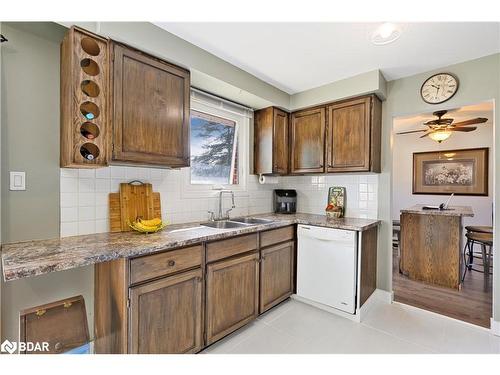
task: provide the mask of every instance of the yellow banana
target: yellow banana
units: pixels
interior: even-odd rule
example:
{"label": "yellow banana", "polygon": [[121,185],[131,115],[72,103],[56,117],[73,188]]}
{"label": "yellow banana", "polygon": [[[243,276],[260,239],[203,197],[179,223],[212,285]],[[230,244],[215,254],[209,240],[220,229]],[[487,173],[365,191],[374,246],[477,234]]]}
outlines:
{"label": "yellow banana", "polygon": [[150,226],[146,225],[141,222],[136,222],[135,225],[138,228],[145,231],[154,231],[158,230],[158,226]]}
{"label": "yellow banana", "polygon": [[159,218],[156,218],[148,220],[142,219],[140,219],[137,221],[146,226],[159,226],[162,224],[162,220]]}

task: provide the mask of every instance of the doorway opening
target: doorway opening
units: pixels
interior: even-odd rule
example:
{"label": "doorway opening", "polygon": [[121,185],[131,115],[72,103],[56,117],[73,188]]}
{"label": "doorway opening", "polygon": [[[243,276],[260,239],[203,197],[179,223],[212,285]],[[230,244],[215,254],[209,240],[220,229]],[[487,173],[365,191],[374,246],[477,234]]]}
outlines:
{"label": "doorway opening", "polygon": [[[393,231],[392,282],[395,301],[427,310],[483,327],[489,328],[492,314],[493,254],[493,211],[494,195],[493,186],[495,166],[494,149],[494,102],[489,101],[452,109],[439,113],[441,119],[453,119],[452,126],[439,128],[440,134],[435,134],[436,128],[437,113],[424,113],[393,118],[392,207]],[[447,210],[438,209],[440,204],[445,202],[454,193]]]}

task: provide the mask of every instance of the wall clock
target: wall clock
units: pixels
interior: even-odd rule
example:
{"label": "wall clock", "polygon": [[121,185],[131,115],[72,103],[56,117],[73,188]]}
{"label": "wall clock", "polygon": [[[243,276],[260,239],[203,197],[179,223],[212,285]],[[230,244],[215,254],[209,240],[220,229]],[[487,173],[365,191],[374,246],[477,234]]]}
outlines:
{"label": "wall clock", "polygon": [[433,104],[439,104],[444,102],[448,100],[454,96],[458,89],[459,82],[457,78],[451,74],[447,73],[438,73],[428,78],[422,85],[420,92],[422,98],[426,103]]}

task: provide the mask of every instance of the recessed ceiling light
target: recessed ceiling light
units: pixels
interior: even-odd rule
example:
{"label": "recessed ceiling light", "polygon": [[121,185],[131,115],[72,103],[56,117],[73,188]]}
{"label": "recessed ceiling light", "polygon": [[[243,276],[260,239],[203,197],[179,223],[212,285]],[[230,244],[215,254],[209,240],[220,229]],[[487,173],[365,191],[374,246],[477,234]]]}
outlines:
{"label": "recessed ceiling light", "polygon": [[377,27],[377,29],[372,33],[371,38],[372,43],[376,45],[383,45],[391,43],[398,39],[401,36],[402,30],[401,26],[389,22],[385,22]]}

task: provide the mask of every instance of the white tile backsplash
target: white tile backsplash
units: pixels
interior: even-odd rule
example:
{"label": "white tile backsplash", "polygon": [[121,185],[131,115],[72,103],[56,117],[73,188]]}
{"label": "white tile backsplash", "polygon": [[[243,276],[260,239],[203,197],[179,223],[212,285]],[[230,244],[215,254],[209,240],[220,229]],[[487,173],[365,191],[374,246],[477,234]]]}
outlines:
{"label": "white tile backsplash", "polygon": [[[136,179],[153,184],[153,190],[161,193],[162,218],[172,224],[206,220],[208,217],[207,210],[218,211],[217,191],[213,191],[213,197],[187,197],[183,194],[184,184],[188,177],[189,169],[173,170],[137,167],[112,166],[95,170],[61,169],[61,237],[83,234],[109,232],[109,209],[108,196],[110,192],[118,192],[120,183]],[[231,212],[231,216],[252,215],[273,212],[272,199],[274,189],[283,188],[296,189],[298,193],[298,212],[323,214],[327,201],[329,186],[342,186],[347,188],[346,205],[346,216],[352,217],[377,218],[378,175],[341,175],[296,176],[280,177],[278,184],[259,185],[257,176],[247,175],[247,192],[236,192],[235,202],[236,208]],[[226,197],[225,207],[229,207],[230,198]]]}
{"label": "white tile backsplash", "polygon": [[331,186],[340,186],[346,188],[346,216],[350,217],[373,218],[377,218],[378,212],[377,196],[378,188],[378,175],[338,174],[340,175],[312,176],[301,176],[285,177],[281,179],[280,188],[291,189],[296,189],[298,194],[298,205],[297,210],[304,213],[323,214],[328,200],[328,191]]}
{"label": "white tile backsplash", "polygon": [[[173,224],[180,223],[206,220],[208,217],[207,210],[217,211],[217,191],[210,192],[214,197],[187,197],[183,194],[184,182],[188,178],[189,169],[176,170],[136,167],[113,166],[94,170],[61,169],[61,237],[74,235],[105,232],[109,231],[109,207],[108,198],[110,192],[118,192],[120,183],[127,182],[136,179],[153,184],[153,190],[161,193],[162,218]],[[279,185],[259,185],[257,177],[249,175],[247,179],[247,192],[236,192],[235,202],[236,208],[231,212],[231,216],[272,212],[272,191]],[[224,202],[227,209],[231,203],[228,196]]]}

